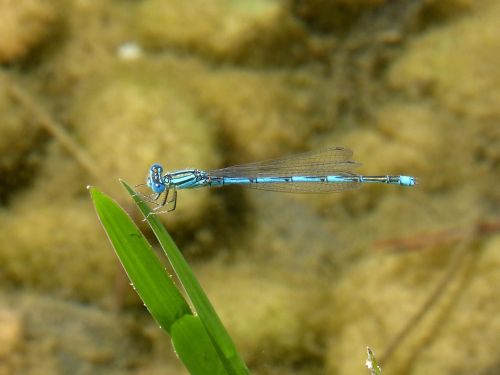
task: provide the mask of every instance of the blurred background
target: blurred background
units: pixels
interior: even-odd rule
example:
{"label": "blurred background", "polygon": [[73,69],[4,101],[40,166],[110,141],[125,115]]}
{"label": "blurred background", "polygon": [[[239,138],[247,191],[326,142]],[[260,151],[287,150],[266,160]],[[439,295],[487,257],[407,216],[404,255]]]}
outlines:
{"label": "blurred background", "polygon": [[334,146],[351,148],[363,174],[405,174],[419,177],[418,187],[372,186],[341,194],[289,195],[234,187],[179,192],[177,211],[160,216],[188,259],[253,374],[365,374],[366,345],[372,347],[387,374],[500,374],[500,299],[497,294],[500,283],[500,2],[495,0],[103,0],[0,0],[0,374],[185,374],[168,341],[133,292],[95,215],[86,187],[96,185],[123,205],[153,239],[117,179],[143,184],[149,165],[161,161],[167,170],[187,168],[211,169]]}

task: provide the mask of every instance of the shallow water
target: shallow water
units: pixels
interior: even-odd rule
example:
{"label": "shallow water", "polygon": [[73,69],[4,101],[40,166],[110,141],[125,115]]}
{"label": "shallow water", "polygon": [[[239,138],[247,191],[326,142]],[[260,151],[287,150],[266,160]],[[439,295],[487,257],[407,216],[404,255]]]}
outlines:
{"label": "shallow water", "polygon": [[162,162],[170,171],[188,167],[211,169],[333,146],[351,147],[362,174],[409,174],[420,178],[418,187],[373,186],[338,194],[280,194],[233,187],[179,192],[177,210],[161,218],[192,265],[253,374],[365,374],[365,347],[369,345],[383,362],[384,372],[395,374],[495,373],[500,359],[494,349],[500,337],[496,291],[500,278],[499,160],[500,156],[500,65],[499,2],[454,0],[435,2],[338,1],[176,1],[106,2],[26,0],[0,3],[0,280],[0,374],[178,374],[184,371],[170,348],[169,339],[159,330],[131,289],[98,222],[85,187],[94,184],[115,198],[137,219],[141,219],[116,179],[122,178],[133,184],[142,183],[151,162]]}

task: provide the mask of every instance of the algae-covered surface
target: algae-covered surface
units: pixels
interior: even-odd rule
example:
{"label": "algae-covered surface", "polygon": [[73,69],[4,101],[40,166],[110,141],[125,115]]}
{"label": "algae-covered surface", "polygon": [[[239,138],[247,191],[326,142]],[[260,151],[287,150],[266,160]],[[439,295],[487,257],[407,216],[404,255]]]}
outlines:
{"label": "algae-covered surface", "polygon": [[500,189],[500,2],[493,0],[394,1],[382,0],[193,0],[90,1],[80,0],[0,0],[0,374],[185,374],[166,337],[136,298],[97,220],[85,187],[94,184],[115,198],[138,220],[138,214],[117,181],[120,177],[135,185],[143,182],[150,163],[162,162],[167,170],[191,168],[210,169],[334,146],[351,148],[363,174],[408,174],[420,178],[417,187],[373,186],[337,194],[281,194],[234,187],[179,192],[177,210],[160,216],[196,273],[253,374],[365,374],[366,345],[374,350],[385,374],[493,374],[499,372],[500,308]]}

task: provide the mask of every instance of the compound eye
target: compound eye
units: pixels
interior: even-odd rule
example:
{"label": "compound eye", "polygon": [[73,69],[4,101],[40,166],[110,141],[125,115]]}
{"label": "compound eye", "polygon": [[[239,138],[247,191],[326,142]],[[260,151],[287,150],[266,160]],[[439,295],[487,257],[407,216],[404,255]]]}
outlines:
{"label": "compound eye", "polygon": [[156,187],[158,187],[159,189],[160,185],[159,183],[158,183],[156,183]]}

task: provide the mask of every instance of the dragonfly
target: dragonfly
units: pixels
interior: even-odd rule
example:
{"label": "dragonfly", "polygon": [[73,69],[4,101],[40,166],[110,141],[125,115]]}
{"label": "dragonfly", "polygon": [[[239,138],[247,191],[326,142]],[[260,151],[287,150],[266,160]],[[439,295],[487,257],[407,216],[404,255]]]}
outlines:
{"label": "dragonfly", "polygon": [[303,153],[270,160],[232,166],[220,169],[206,171],[198,169],[187,169],[165,172],[161,164],[155,163],[150,167],[145,184],[135,186],[145,186],[150,194],[146,198],[157,205],[153,210],[157,210],[165,206],[169,209],[161,212],[175,211],[177,204],[177,190],[239,185],[257,189],[281,192],[306,193],[324,193],[351,190],[368,183],[397,185],[411,187],[417,184],[417,177],[402,175],[360,175],[352,171],[362,165],[352,159],[353,153],[350,149],[341,147],[332,147],[321,150]]}

